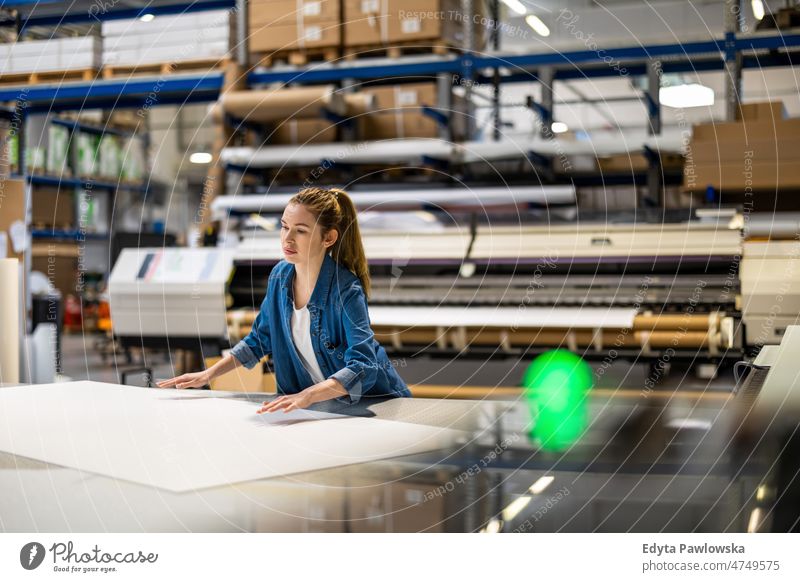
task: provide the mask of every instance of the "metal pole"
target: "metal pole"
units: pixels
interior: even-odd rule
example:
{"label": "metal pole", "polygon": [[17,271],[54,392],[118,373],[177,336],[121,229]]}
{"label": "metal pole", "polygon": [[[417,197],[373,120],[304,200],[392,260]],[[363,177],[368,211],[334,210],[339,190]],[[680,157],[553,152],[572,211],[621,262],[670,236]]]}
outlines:
{"label": "metal pole", "polygon": [[541,127],[540,132],[543,138],[549,139],[553,136],[552,131],[554,100],[554,93],[553,89],[554,77],[554,72],[553,67],[543,67],[539,70],[537,75],[540,81],[541,93],[540,107]]}
{"label": "metal pole", "polygon": [[741,56],[735,49],[736,34],[741,31],[742,17],[741,0],[726,0],[724,9],[725,39],[725,86],[726,120],[735,121],[738,115],[742,88],[742,65]]}
{"label": "metal pole", "polygon": [[239,64],[246,69],[248,66],[248,12],[246,0],[236,0],[236,59]]}
{"label": "metal pole", "polygon": [[462,58],[462,78],[465,90],[464,96],[465,106],[466,139],[469,140],[473,138],[475,125],[474,114],[475,113],[472,101],[472,84],[474,75],[472,60],[474,55],[475,41],[473,17],[474,11],[473,0],[461,0],[461,12],[464,36],[464,44],[463,48],[464,54]]}
{"label": "metal pole", "polygon": [[[648,63],[648,88],[647,92],[648,120],[648,134],[653,135],[660,135],[662,128],[660,97],[661,76],[662,68],[660,62],[655,60]],[[647,181],[649,198],[661,207],[665,198],[662,194],[662,175],[659,151],[648,152],[648,166]]]}
{"label": "metal pole", "polygon": [[[492,100],[493,114],[493,139],[498,142],[501,138],[501,109],[500,105],[501,99],[501,88],[499,68],[495,68],[493,72],[493,96]],[[491,5],[491,21],[493,25],[491,33],[491,46],[493,51],[499,51],[500,47],[499,21],[500,17],[500,0],[492,0]]]}

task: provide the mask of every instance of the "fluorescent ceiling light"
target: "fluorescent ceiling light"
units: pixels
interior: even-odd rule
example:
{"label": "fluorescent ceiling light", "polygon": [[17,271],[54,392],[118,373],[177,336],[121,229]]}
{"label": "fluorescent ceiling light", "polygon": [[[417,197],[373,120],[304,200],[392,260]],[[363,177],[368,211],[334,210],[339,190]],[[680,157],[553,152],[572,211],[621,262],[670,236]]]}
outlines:
{"label": "fluorescent ceiling light", "polygon": [[765,14],[765,8],[762,0],[751,0],[751,6],[753,14],[756,19],[760,21],[764,18]]}
{"label": "fluorescent ceiling light", "polygon": [[567,132],[569,128],[566,123],[557,121],[552,123],[551,128],[552,132],[558,134]]}
{"label": "fluorescent ceiling light", "polygon": [[543,476],[533,483],[529,489],[529,492],[534,495],[541,494],[554,480],[554,476],[549,475],[547,476]]}
{"label": "fluorescent ceiling light", "polygon": [[546,37],[550,35],[550,30],[546,24],[537,16],[533,14],[529,14],[531,15],[526,16],[526,23],[538,34],[543,37]]}
{"label": "fluorescent ceiling light", "polygon": [[190,155],[189,162],[196,164],[209,164],[212,160],[212,154],[205,152],[197,152]]}
{"label": "fluorescent ceiling light", "polygon": [[147,13],[140,16],[139,20],[143,22],[149,22],[153,20],[154,20],[155,16],[151,13]]}
{"label": "fluorescent ceiling light", "polygon": [[659,97],[660,103],[666,106],[676,108],[687,108],[713,105],[715,96],[712,88],[698,84],[686,84],[667,87],[662,87],[659,92]]}
{"label": "fluorescent ceiling light", "polygon": [[527,9],[520,0],[502,0],[504,4],[519,15],[523,15],[527,13]]}

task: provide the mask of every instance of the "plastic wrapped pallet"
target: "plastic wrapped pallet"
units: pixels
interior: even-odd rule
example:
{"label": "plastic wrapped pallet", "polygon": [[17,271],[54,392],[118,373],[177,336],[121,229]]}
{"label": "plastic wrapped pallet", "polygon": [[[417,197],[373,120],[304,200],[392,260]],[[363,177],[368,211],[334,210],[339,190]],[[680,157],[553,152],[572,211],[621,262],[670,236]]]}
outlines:
{"label": "plastic wrapped pallet", "polygon": [[102,54],[101,40],[96,37],[88,37],[62,38],[43,40],[17,42],[6,46],[7,54],[0,60],[3,64],[3,73],[22,73],[94,69],[99,68]]}
{"label": "plastic wrapped pallet", "polygon": [[138,19],[109,21],[102,23],[103,45],[102,61],[104,65],[123,65],[130,66],[187,61],[202,59],[207,60],[226,58],[231,47],[234,20],[230,10],[217,10],[205,12],[165,16],[161,16],[149,22],[143,22]]}
{"label": "plastic wrapped pallet", "polygon": [[101,137],[99,147],[99,174],[104,177],[114,179],[120,178],[120,151],[118,137],[111,135],[105,135]]}
{"label": "plastic wrapped pallet", "polygon": [[77,148],[77,164],[76,171],[78,176],[83,177],[89,177],[95,175],[98,171],[98,152],[99,138],[94,135],[82,132],[77,132],[74,139],[73,147]]}
{"label": "plastic wrapped pallet", "polygon": [[68,129],[62,126],[51,124],[48,129],[48,140],[46,170],[48,174],[59,176],[67,176],[71,175],[71,171],[69,167],[68,161],[70,133]]}
{"label": "plastic wrapped pallet", "polygon": [[138,182],[144,179],[144,148],[141,139],[134,137],[130,137],[126,139],[122,148],[121,171],[122,180]]}

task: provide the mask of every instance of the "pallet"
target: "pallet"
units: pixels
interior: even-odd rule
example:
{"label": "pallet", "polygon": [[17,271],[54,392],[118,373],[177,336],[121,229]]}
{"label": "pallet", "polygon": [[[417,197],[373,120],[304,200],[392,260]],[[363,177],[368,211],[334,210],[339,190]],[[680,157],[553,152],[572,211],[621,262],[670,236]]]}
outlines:
{"label": "pallet", "polygon": [[48,71],[24,73],[4,73],[0,74],[0,85],[5,86],[58,83],[76,81],[91,81],[96,79],[99,72],[95,69],[76,69],[74,70]]}
{"label": "pallet", "polygon": [[252,66],[261,66],[269,68],[279,64],[288,64],[294,66],[304,66],[313,62],[334,62],[340,60],[340,52],[338,47],[319,47],[321,48],[298,49],[282,51],[278,51],[267,54],[255,54],[251,55],[251,62]]}
{"label": "pallet", "polygon": [[426,55],[449,56],[455,54],[458,49],[438,39],[432,39],[428,41],[417,41],[387,45],[382,44],[347,47],[343,50],[342,60],[351,61],[363,58],[382,58],[397,59],[406,56],[417,55],[415,56]]}
{"label": "pallet", "polygon": [[218,58],[198,59],[182,61],[164,62],[135,65],[105,65],[102,70],[102,79],[110,79],[142,75],[143,76],[166,75],[193,72],[203,72],[221,70],[230,62],[230,58]]}

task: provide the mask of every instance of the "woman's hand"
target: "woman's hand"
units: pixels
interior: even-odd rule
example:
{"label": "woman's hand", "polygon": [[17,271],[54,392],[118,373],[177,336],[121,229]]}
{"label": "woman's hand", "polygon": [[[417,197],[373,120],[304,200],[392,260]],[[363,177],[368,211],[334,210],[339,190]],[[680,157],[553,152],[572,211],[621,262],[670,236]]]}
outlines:
{"label": "woman's hand", "polygon": [[302,409],[307,407],[315,402],[307,389],[298,393],[289,395],[283,395],[271,401],[262,403],[262,408],[257,411],[258,414],[269,412],[275,412],[282,410],[287,413],[293,410]]}
{"label": "woman's hand", "polygon": [[210,383],[211,377],[208,370],[203,372],[187,373],[167,380],[163,380],[155,384],[160,388],[176,388],[180,389],[191,388],[200,388]]}

